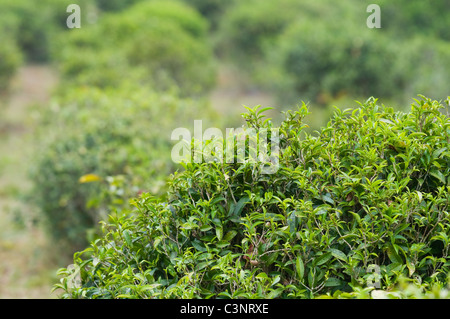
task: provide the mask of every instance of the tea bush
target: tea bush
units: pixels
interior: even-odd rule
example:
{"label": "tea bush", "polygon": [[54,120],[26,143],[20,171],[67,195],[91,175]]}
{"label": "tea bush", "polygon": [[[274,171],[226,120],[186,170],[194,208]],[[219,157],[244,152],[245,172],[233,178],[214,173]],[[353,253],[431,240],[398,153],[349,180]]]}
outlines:
{"label": "tea bush", "polygon": [[448,61],[450,61],[450,45],[448,41],[444,41],[430,37],[420,36],[416,36],[415,38],[399,42],[401,49],[398,50],[397,56],[396,70],[397,74],[402,74],[402,79],[399,85],[403,90],[403,95],[404,99],[413,92],[419,92],[433,99],[444,99],[448,94],[448,88],[447,84],[450,80],[450,71]]}
{"label": "tea bush", "polygon": [[294,1],[289,0],[277,1],[268,0],[263,2],[259,1],[240,1],[230,8],[220,23],[218,31],[220,39],[219,46],[219,54],[229,56],[239,64],[245,66],[246,64],[262,57],[264,45],[272,38],[280,34],[284,27],[290,23],[298,12],[298,4]]}
{"label": "tea bush", "polygon": [[[397,48],[389,41],[366,28],[361,12],[367,8],[357,2],[334,3],[329,1],[308,3],[289,0],[260,2],[248,0],[231,7],[222,20],[219,29],[219,53],[235,62],[248,72],[257,86],[270,89],[279,99],[282,104],[290,104],[300,96],[304,100],[325,105],[337,95],[349,94],[351,96],[369,96],[373,95],[387,97],[392,95],[393,87],[390,80],[397,75],[391,69]],[[377,30],[379,34],[386,32]]]}
{"label": "tea bush", "polygon": [[124,73],[137,84],[164,91],[177,88],[182,95],[196,96],[201,95],[213,87],[215,80],[215,71],[212,50],[207,40],[207,21],[191,7],[175,1],[151,1],[138,3],[126,10],[115,13],[104,14],[95,25],[82,28],[60,39],[59,44],[55,49],[55,56],[65,82],[76,85],[94,85],[100,87],[113,87],[122,81]]}
{"label": "tea bush", "polygon": [[[41,142],[35,152],[36,156],[31,176],[34,187],[30,196],[42,213],[42,220],[50,236],[64,248],[69,255],[87,245],[86,232],[95,227],[99,220],[106,216],[105,210],[116,208],[121,209],[127,206],[126,198],[134,196],[140,191],[147,191],[160,195],[164,193],[164,179],[176,168],[170,157],[170,134],[164,135],[160,132],[170,132],[176,127],[192,123],[195,115],[201,111],[208,119],[209,109],[205,102],[184,100],[168,94],[158,94],[131,84],[122,84],[121,86],[110,90],[87,87],[64,90],[41,120],[41,129],[36,139]],[[79,183],[80,178],[86,175],[93,177],[93,183]]]}
{"label": "tea bush", "polygon": [[368,29],[362,29],[349,26],[342,26],[338,28],[333,24],[314,24],[309,21],[303,22],[292,24],[279,38],[276,53],[272,54],[280,69],[284,71],[284,82],[279,83],[276,89],[286,100],[293,100],[292,96],[302,96],[303,99],[324,104],[331,98],[341,95],[360,96],[382,96],[389,99],[402,91],[401,82],[404,78],[403,73],[397,71],[397,53],[399,49],[394,43],[387,41],[383,33],[375,33]]}
{"label": "tea bush", "polygon": [[435,37],[446,41],[450,40],[450,3],[444,1],[431,6],[424,2],[419,2],[415,3],[407,0],[401,0],[394,2],[386,0],[381,0],[378,3],[382,9],[383,19],[383,28],[403,38],[410,38],[412,34],[421,34],[425,36],[429,39]]}
{"label": "tea bush", "polygon": [[275,49],[270,51],[267,55],[281,72],[280,80],[272,86],[277,95],[288,102],[299,96],[314,103],[327,104],[335,98],[346,96],[379,96],[401,103],[415,92],[420,92],[434,99],[443,99],[448,95],[446,84],[450,79],[446,61],[450,59],[448,43],[438,39],[433,39],[416,36],[411,39],[399,39],[393,42],[386,31],[376,31],[348,26],[341,26],[338,30],[334,24],[315,24],[300,22],[290,25],[279,38]]}
{"label": "tea bush", "polygon": [[301,22],[317,26],[325,23],[332,24],[338,29],[337,25],[342,23],[342,19],[355,20],[356,14],[360,14],[358,3],[346,2],[338,3],[330,1],[312,2],[301,2],[293,0],[283,0],[279,1],[271,0],[264,1],[247,0],[238,2],[227,10],[220,22],[218,31],[220,53],[245,67],[250,62],[250,68],[255,67],[254,63],[263,59],[267,65],[265,58],[266,50],[276,50],[276,40],[290,24]]}
{"label": "tea bush", "polygon": [[[222,0],[180,0],[183,2],[193,7],[206,18],[207,18],[211,25],[215,27],[220,19],[226,8],[230,7],[234,2],[234,0],[220,1]],[[149,2],[155,0],[96,0],[97,7],[101,10],[106,12],[111,11],[121,11],[129,7],[138,2],[145,1]]]}
{"label": "tea bush", "polygon": [[221,18],[217,34],[218,39],[217,52],[222,58],[227,58],[247,72],[255,87],[273,92],[280,104],[289,105],[300,98],[315,105],[326,106],[334,102],[348,97],[359,99],[368,96],[381,96],[388,101],[399,104],[406,104],[410,96],[420,93],[435,99],[446,99],[447,93],[449,52],[447,23],[448,15],[447,4],[440,4],[435,7],[409,2],[403,4],[380,1],[382,29],[369,29],[366,25],[366,20],[369,15],[366,10],[371,1],[319,2],[302,2],[289,0],[275,1],[263,1],[245,0],[231,6]]}
{"label": "tea bush", "polygon": [[[413,104],[409,113],[397,112],[370,99],[355,110],[337,110],[328,124],[319,131],[312,134],[305,133],[307,109],[305,104],[296,111],[288,111],[279,128],[279,169],[273,174],[262,174],[261,166],[249,161],[242,163],[185,163],[185,169],[169,179],[169,191],[164,201],[145,193],[134,200],[135,210],[121,214],[111,213],[109,220],[102,223],[103,236],[93,241],[89,248],[74,255],[74,261],[80,270],[81,286],[73,286],[71,269],[60,269],[61,283],[54,286],[64,290],[63,298],[312,298],[322,296],[337,296],[367,289],[374,276],[371,267],[379,267],[379,290],[395,288],[402,278],[409,278],[423,288],[448,284],[450,219],[448,209],[450,202],[450,118],[439,102],[424,97]],[[248,128],[272,128],[272,123],[262,115],[262,111],[256,107],[244,115]]]}
{"label": "tea bush", "polygon": [[0,32],[4,32],[9,36],[16,40],[19,47],[26,55],[27,59],[34,61],[44,61],[47,57],[47,39],[48,26],[44,22],[46,12],[44,10],[44,15],[35,14],[36,8],[33,3],[22,1],[7,1],[0,4],[0,25],[4,26],[4,30],[0,27]]}

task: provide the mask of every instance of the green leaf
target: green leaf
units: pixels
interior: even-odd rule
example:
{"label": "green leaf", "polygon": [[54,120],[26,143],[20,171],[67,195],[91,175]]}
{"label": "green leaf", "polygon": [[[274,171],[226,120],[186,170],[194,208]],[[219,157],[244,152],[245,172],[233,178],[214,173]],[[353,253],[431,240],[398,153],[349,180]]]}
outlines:
{"label": "green leaf", "polygon": [[234,208],[235,209],[230,210],[230,211],[229,215],[236,216],[240,215],[244,207],[249,201],[249,197],[245,196],[246,197],[242,197],[236,204]]}
{"label": "green leaf", "polygon": [[395,248],[396,247],[391,244],[389,244],[387,248],[387,252],[388,256],[392,263],[401,264],[403,264],[403,261],[401,257],[400,257],[395,249]]}
{"label": "green leaf", "polygon": [[202,241],[208,242],[212,241],[215,236],[213,234],[210,234],[203,236],[199,239]]}
{"label": "green leaf", "polygon": [[267,299],[274,299],[278,297],[282,292],[282,290],[278,289],[272,291],[267,295]]}
{"label": "green leaf", "polygon": [[219,241],[221,241],[223,236],[223,228],[221,227],[216,227],[216,235]]}
{"label": "green leaf", "polygon": [[264,280],[269,280],[269,278],[267,274],[268,273],[262,272],[258,274],[258,276],[257,274],[255,278],[260,279],[266,281]]}
{"label": "green leaf", "polygon": [[200,231],[207,231],[213,228],[212,227],[211,225],[202,225],[204,226],[200,227]]}
{"label": "green leaf", "polygon": [[429,173],[434,177],[438,179],[444,184],[446,184],[446,179],[444,175],[439,171],[438,170],[434,170]]}
{"label": "green leaf", "polygon": [[270,265],[274,263],[276,260],[279,254],[278,252],[274,252],[274,253],[269,254],[262,257],[261,256],[261,260],[263,260],[266,265]]}
{"label": "green leaf", "polygon": [[195,265],[197,266],[195,267],[197,271],[201,270],[205,268],[210,265],[210,264],[214,262],[212,260],[201,262]]}
{"label": "green leaf", "polygon": [[223,240],[229,242],[237,235],[237,231],[233,230],[232,230],[228,232],[227,233],[223,238]]}
{"label": "green leaf", "polygon": [[315,211],[315,215],[318,216],[323,215],[327,213],[327,210],[324,208],[322,207],[316,210]]}
{"label": "green leaf", "polygon": [[268,110],[270,110],[274,108],[272,107],[264,107],[266,108],[259,109],[256,114],[259,115],[264,112]]}
{"label": "green leaf", "polygon": [[418,199],[419,197],[419,202],[422,202],[423,198],[423,196],[421,192],[419,191],[417,191]]}
{"label": "green leaf", "polygon": [[298,256],[296,262],[296,270],[298,275],[300,279],[303,279],[304,275],[304,264],[300,256]]}
{"label": "green leaf", "polygon": [[331,252],[332,256],[336,258],[337,259],[344,261],[347,261],[347,256],[341,251],[337,249],[330,248],[329,251]]}
{"label": "green leaf", "polygon": [[331,277],[326,280],[325,285],[327,287],[333,287],[340,286],[342,283],[340,279],[333,277]]}
{"label": "green leaf", "polygon": [[329,252],[328,252],[316,258],[314,262],[316,263],[314,264],[318,266],[324,264],[329,261],[332,258],[332,254]]}
{"label": "green leaf", "polygon": [[218,248],[222,248],[226,247],[230,245],[230,242],[229,241],[221,240],[223,241],[219,241],[216,245]]}
{"label": "green leaf", "polygon": [[297,227],[298,221],[297,223],[297,218],[295,212],[296,211],[292,211],[289,216],[288,220],[287,221],[289,227],[289,231],[290,233],[294,233]]}
{"label": "green leaf", "polygon": [[197,240],[193,240],[195,241],[192,241],[192,246],[198,250],[198,251],[202,251],[204,252],[208,250],[203,246],[201,242]]}
{"label": "green leaf", "polygon": [[348,211],[355,219],[358,225],[359,224],[361,223],[361,217],[359,216],[360,215],[352,211]]}
{"label": "green leaf", "polygon": [[327,202],[332,205],[336,204],[335,203],[333,199],[332,199],[330,194],[326,194],[322,196],[322,199],[326,202]]}
{"label": "green leaf", "polygon": [[310,287],[314,286],[315,282],[315,270],[312,270],[308,272],[308,283]]}
{"label": "green leaf", "polygon": [[433,154],[432,154],[434,158],[438,158],[443,152],[447,150],[447,148],[445,147],[440,149],[439,149],[433,152]]}
{"label": "green leaf", "polygon": [[406,264],[409,271],[409,276],[412,276],[414,273],[416,269],[415,268],[414,264],[405,256],[406,260]]}
{"label": "green leaf", "polygon": [[226,201],[226,198],[222,196],[218,197],[217,197],[211,200],[211,204],[212,206],[218,203],[218,202],[225,201]]}
{"label": "green leaf", "polygon": [[131,242],[130,232],[128,230],[124,230],[123,233],[124,238],[126,243],[128,246],[132,246],[132,240]]}
{"label": "green leaf", "polygon": [[162,285],[159,283],[153,283],[155,284],[145,285],[141,287],[141,291],[145,291],[154,289],[159,287],[160,286]]}

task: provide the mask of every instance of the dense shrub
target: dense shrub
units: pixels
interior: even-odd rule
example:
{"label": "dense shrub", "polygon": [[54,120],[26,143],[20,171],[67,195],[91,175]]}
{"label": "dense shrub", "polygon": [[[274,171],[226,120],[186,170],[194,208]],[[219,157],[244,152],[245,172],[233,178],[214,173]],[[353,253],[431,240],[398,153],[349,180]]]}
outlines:
{"label": "dense shrub", "polygon": [[[396,286],[401,278],[406,277],[423,286],[446,285],[449,268],[450,228],[449,202],[450,178],[450,118],[441,112],[439,102],[424,98],[413,105],[409,113],[396,112],[371,98],[358,109],[338,111],[322,131],[312,134],[304,134],[306,106],[288,114],[279,127],[280,141],[279,170],[274,174],[262,174],[261,167],[249,161],[242,163],[187,163],[184,170],[169,180],[170,189],[166,200],[159,200],[146,193],[134,200],[136,210],[127,214],[111,214],[111,219],[103,224],[104,236],[94,241],[89,249],[75,254],[74,260],[80,271],[82,286],[72,287],[70,270],[62,269],[60,273],[63,277],[56,287],[65,289],[64,297],[85,298],[258,298],[310,298],[323,295],[334,296],[367,288],[374,275],[369,268],[379,266],[379,289],[386,290]],[[263,119],[259,110],[253,109],[245,117],[249,128],[271,128],[271,122]]]}
{"label": "dense shrub", "polygon": [[284,71],[284,81],[275,84],[280,95],[289,101],[295,96],[300,96],[304,99],[314,102],[327,103],[332,98],[340,95],[361,96],[382,96],[388,99],[402,91],[401,82],[403,78],[396,68],[398,47],[387,40],[382,32],[375,32],[366,28],[358,28],[346,25],[338,27],[334,24],[315,24],[310,21],[292,24],[280,38],[275,49],[268,53],[273,55],[278,68]]}
{"label": "dense shrub", "polygon": [[[301,2],[289,0],[260,2],[248,0],[240,2],[230,9],[222,20],[219,30],[219,53],[229,58],[246,70],[257,86],[270,89],[279,98],[279,102],[286,105],[294,102],[298,97],[313,102],[326,103],[337,95],[348,93],[352,96],[369,96],[374,95],[388,97],[393,89],[391,78],[395,76],[394,71],[390,72],[396,49],[390,42],[367,29],[361,12],[365,12],[366,7],[356,2],[333,3],[329,1],[321,2]],[[382,76],[384,81],[379,81]]]}
{"label": "dense shrub", "polygon": [[[225,10],[233,4],[235,0],[229,0],[225,1],[219,0],[181,0],[181,2],[185,2],[194,8],[204,16],[211,24],[214,28],[217,25],[218,21]],[[149,2],[154,0],[96,0],[96,3],[99,9],[103,11],[121,11],[129,7],[138,2],[143,1]]]}
{"label": "dense shrub", "polygon": [[403,98],[404,99],[413,92],[420,92],[425,95],[437,100],[444,99],[448,96],[448,84],[450,81],[450,42],[444,41],[430,37],[417,36],[412,39],[399,41],[400,47],[397,51],[397,63],[394,67],[396,73],[401,75],[401,81],[398,86],[402,88]]}
{"label": "dense shrub", "polygon": [[382,0],[378,2],[382,10],[382,27],[393,33],[402,37],[409,38],[413,35],[421,34],[429,38],[439,38],[448,41],[450,40],[450,3],[446,1],[437,2],[431,6],[426,2],[419,2],[404,0],[394,1]]}
{"label": "dense shrub", "polygon": [[289,0],[277,1],[259,1],[248,0],[237,3],[228,10],[221,20],[218,32],[218,54],[229,59],[249,74],[254,86],[273,92],[280,104],[289,105],[300,98],[315,104],[327,105],[345,97],[360,98],[368,96],[380,96],[389,101],[404,105],[410,96],[420,93],[435,99],[445,98],[450,73],[447,66],[450,59],[448,43],[442,40],[447,39],[446,23],[448,14],[447,4],[439,4],[436,8],[407,1],[403,5],[389,1],[380,2],[382,29],[369,29],[366,25],[366,20],[369,15],[366,10],[371,1],[319,2],[302,2]]}
{"label": "dense shrub", "polygon": [[278,1],[239,1],[236,5],[231,7],[222,20],[219,27],[220,47],[220,54],[230,57],[240,65],[245,65],[254,60],[262,57],[263,48],[268,42],[281,33],[285,26],[289,24],[298,12],[298,5],[293,1],[288,0]]}
{"label": "dense shrub", "polygon": [[45,21],[47,17],[44,9],[44,15],[36,14],[37,7],[32,3],[24,1],[7,1],[0,4],[0,28],[0,32],[4,32],[16,40],[19,47],[26,55],[29,60],[36,61],[41,61],[46,60],[47,56],[48,40],[48,26]]}
{"label": "dense shrub", "polygon": [[[37,139],[40,141],[32,173],[33,188],[31,198],[37,205],[43,215],[42,221],[46,226],[49,234],[70,254],[86,245],[86,232],[95,226],[98,221],[106,216],[105,210],[114,207],[127,206],[127,198],[145,190],[157,195],[164,194],[164,179],[176,168],[170,157],[170,132],[175,128],[182,125],[189,125],[200,111],[208,117],[209,111],[205,103],[179,99],[171,95],[160,95],[143,88],[125,84],[109,91],[95,88],[77,88],[66,91],[58,97],[50,109],[42,119],[42,129]],[[95,182],[89,183],[79,183],[80,177],[87,175],[91,173]],[[114,187],[113,193],[108,192],[109,187]],[[102,181],[95,181],[97,175]]]}
{"label": "dense shrub", "polygon": [[279,1],[273,0],[262,1],[252,0],[245,0],[237,3],[229,8],[221,21],[218,32],[220,37],[219,46],[221,53],[228,57],[232,58],[235,62],[244,66],[249,63],[254,67],[254,63],[265,57],[265,50],[276,49],[276,40],[281,33],[289,26],[293,23],[301,22],[310,24],[315,26],[325,23],[334,24],[337,30],[339,25],[342,25],[342,20],[350,17],[354,18],[360,7],[351,2],[346,2],[338,3],[330,1],[312,2],[314,1],[302,2],[291,0],[283,0]]}
{"label": "dense shrub", "polygon": [[411,39],[392,41],[390,34],[385,31],[376,31],[365,28],[352,27],[351,24],[337,28],[334,24],[316,24],[300,22],[291,25],[279,38],[275,49],[269,50],[267,56],[279,71],[279,80],[270,84],[281,99],[290,102],[298,96],[315,103],[327,104],[332,100],[341,96],[382,96],[400,103],[406,101],[416,91],[436,99],[446,98],[448,90],[446,84],[450,80],[449,71],[447,67],[450,56],[448,43],[437,39],[427,39],[417,36]]}
{"label": "dense shrub", "polygon": [[195,10],[181,3],[173,1],[164,2],[160,1],[151,1],[138,3],[126,10],[118,13],[103,15],[96,25],[80,29],[61,39],[60,46],[55,52],[64,79],[71,84],[93,85],[101,87],[113,87],[122,81],[124,73],[137,84],[144,84],[154,89],[167,90],[176,87],[182,95],[200,95],[211,89],[215,82],[215,76],[212,51],[206,39],[207,29],[207,23]]}

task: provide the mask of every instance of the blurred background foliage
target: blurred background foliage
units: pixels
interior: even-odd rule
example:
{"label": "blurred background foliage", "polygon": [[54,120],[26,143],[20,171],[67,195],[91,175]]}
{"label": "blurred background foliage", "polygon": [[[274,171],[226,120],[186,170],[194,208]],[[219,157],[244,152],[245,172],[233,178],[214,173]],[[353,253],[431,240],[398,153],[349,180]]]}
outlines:
{"label": "blurred background foliage", "polygon": [[172,1],[151,1],[139,3],[123,12],[107,14],[91,27],[82,28],[77,32],[62,35],[62,39],[55,51],[55,56],[63,78],[70,84],[76,83],[90,86],[109,87],[118,85],[123,79],[123,74],[137,85],[143,85],[155,90],[177,89],[185,96],[200,95],[214,86],[215,78],[212,49],[207,39],[208,24],[196,10],[184,4]]}
{"label": "blurred background foliage", "polygon": [[68,30],[65,24],[68,14],[64,9],[71,1],[46,0],[36,3],[2,0],[0,28],[5,44],[0,51],[2,76],[0,87],[4,87],[20,62],[49,62],[57,65],[64,79],[73,84],[93,85],[102,87],[117,85],[124,73],[137,84],[147,85],[157,90],[176,87],[183,95],[201,95],[215,87],[217,63],[228,61],[250,76],[248,86],[272,92],[281,108],[295,104],[301,99],[324,107],[346,96],[351,99],[379,96],[400,105],[410,102],[411,97],[420,93],[433,98],[445,98],[450,34],[448,14],[450,6],[447,2],[432,3],[425,1],[380,1],[382,29],[370,29],[366,27],[368,1],[349,0],[338,4],[329,0],[319,2],[309,1],[281,0],[208,1],[202,0],[168,1],[146,0],[108,1],[81,1],[83,27],[78,30]]}
{"label": "blurred background foliage", "polygon": [[[38,1],[0,0],[0,145],[18,132],[11,129],[6,113],[11,111],[14,98],[21,94],[13,82],[26,66],[38,64],[56,71],[59,81],[49,94],[49,103],[19,110],[23,116],[32,116],[29,139],[23,138],[17,149],[30,149],[30,156],[24,160],[21,152],[11,151],[12,162],[24,164],[20,168],[31,173],[23,177],[31,186],[19,194],[38,212],[32,219],[43,226],[53,246],[62,246],[58,253],[66,258],[93,238],[98,221],[111,209],[120,210],[135,193],[145,189],[163,197],[165,177],[178,168],[170,161],[170,134],[176,127],[192,125],[194,119],[201,119],[217,127],[240,124],[237,114],[242,112],[241,104],[259,99],[257,103],[274,107],[273,117],[276,122],[281,112],[303,101],[307,102],[314,116],[309,119],[312,131],[327,122],[334,106],[345,108],[357,106],[354,101],[374,96],[397,109],[408,108],[412,98],[420,94],[439,100],[447,99],[450,74],[450,2],[378,0],[381,11],[381,29],[368,29],[366,7],[374,1],[349,0],[345,1],[251,0],[94,0],[44,0]],[[68,29],[66,8],[73,2],[81,7],[81,29]],[[87,174],[97,174],[102,181],[80,184],[79,178]],[[0,169],[8,170],[8,163],[1,161]],[[22,215],[31,214],[30,210],[21,211]]]}
{"label": "blurred background foliage", "polygon": [[381,29],[370,29],[364,26],[370,13],[365,13],[370,1],[345,1],[339,4],[332,1],[317,2],[288,0],[276,1],[249,1],[242,1],[230,8],[220,24],[218,45],[220,53],[242,66],[251,76],[255,83],[275,93],[280,103],[289,105],[300,99],[325,106],[345,97],[353,99],[378,96],[397,105],[403,105],[420,92],[437,99],[444,98],[449,91],[443,73],[449,61],[449,55],[441,52],[449,50],[448,37],[448,5],[441,1],[439,10],[428,2],[410,1],[379,1],[381,12]]}

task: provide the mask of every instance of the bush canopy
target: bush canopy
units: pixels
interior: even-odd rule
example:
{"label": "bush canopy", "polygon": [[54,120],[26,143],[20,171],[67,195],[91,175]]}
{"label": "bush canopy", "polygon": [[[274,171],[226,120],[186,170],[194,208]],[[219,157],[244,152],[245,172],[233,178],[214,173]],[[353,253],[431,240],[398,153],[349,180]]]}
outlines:
{"label": "bush canopy", "polygon": [[[401,278],[408,278],[418,285],[443,287],[448,283],[450,235],[449,195],[450,187],[450,119],[439,102],[423,97],[413,104],[410,113],[398,112],[371,99],[354,110],[337,110],[327,126],[312,135],[304,131],[308,110],[305,104],[295,111],[289,111],[279,127],[280,137],[279,170],[274,174],[262,174],[259,166],[250,163],[185,163],[185,169],[171,177],[167,199],[161,200],[147,193],[133,200],[135,210],[124,214],[111,214],[109,220],[102,222],[103,236],[93,241],[89,248],[73,256],[81,277],[81,286],[72,286],[73,273],[67,269],[61,269],[62,280],[56,287],[64,289],[64,297],[77,298],[305,298],[351,296],[362,289],[375,289],[368,285],[376,281],[380,290],[393,290]],[[271,128],[272,124],[257,107],[244,116],[249,128]],[[374,268],[379,269],[379,276],[374,279]]]}

